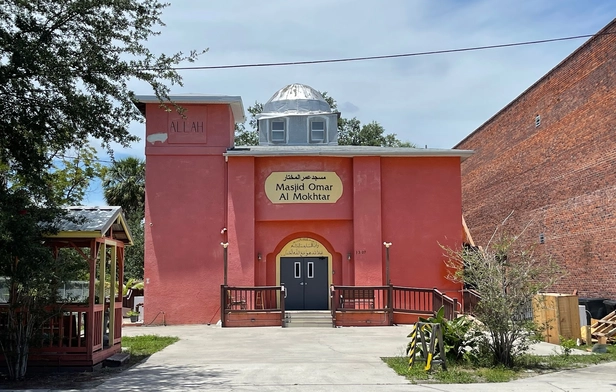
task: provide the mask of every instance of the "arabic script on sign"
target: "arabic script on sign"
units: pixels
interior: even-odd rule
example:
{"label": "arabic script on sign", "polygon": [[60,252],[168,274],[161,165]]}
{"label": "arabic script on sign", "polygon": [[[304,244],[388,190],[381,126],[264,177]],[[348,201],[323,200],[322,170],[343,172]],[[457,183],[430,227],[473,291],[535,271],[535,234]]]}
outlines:
{"label": "arabic script on sign", "polygon": [[294,203],[336,203],[343,193],[342,181],[335,172],[272,172],[267,178],[265,182],[265,190],[268,198],[273,204]]}

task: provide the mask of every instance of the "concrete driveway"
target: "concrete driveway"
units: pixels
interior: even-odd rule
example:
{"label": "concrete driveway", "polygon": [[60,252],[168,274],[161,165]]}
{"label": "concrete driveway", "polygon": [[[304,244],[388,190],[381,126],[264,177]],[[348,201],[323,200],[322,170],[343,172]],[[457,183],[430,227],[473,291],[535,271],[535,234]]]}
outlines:
{"label": "concrete driveway", "polygon": [[[413,385],[390,369],[379,357],[402,355],[406,344],[410,327],[326,328],[223,328],[199,325],[158,327],[124,328],[123,335],[155,334],[181,337],[179,342],[152,356],[145,362],[102,384],[96,390],[133,391],[153,390],[176,391],[196,390],[215,391],[375,391],[518,391],[571,391],[575,390],[616,391],[616,365],[610,364],[572,371],[551,374],[503,384],[435,385]],[[540,350],[553,349],[544,345]]]}

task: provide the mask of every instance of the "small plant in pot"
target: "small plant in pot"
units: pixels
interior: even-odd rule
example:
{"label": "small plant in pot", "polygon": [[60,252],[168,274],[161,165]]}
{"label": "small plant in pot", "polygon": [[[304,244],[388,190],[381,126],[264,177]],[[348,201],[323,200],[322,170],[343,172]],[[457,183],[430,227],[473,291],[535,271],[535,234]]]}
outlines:
{"label": "small plant in pot", "polygon": [[137,322],[139,317],[139,312],[132,310],[131,310],[126,313],[126,314],[129,318],[130,317],[131,322]]}

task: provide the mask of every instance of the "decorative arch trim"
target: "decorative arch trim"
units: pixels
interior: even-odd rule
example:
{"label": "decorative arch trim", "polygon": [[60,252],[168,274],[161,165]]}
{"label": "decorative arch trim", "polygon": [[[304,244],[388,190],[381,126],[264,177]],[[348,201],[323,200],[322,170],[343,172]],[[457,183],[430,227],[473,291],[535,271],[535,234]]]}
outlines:
{"label": "decorative arch trim", "polygon": [[316,239],[304,236],[289,240],[276,255],[276,285],[280,287],[280,277],[281,257],[326,257],[328,266],[328,287],[331,287],[333,280],[332,268],[333,262],[332,254],[323,243]]}

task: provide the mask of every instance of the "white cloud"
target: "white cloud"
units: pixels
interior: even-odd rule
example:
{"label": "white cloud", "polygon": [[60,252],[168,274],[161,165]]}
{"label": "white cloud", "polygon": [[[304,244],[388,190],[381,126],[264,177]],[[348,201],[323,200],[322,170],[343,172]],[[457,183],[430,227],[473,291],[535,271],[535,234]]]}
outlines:
{"label": "white cloud", "polygon": [[[616,12],[616,2],[593,2],[536,0],[420,1],[313,0],[250,2],[242,0],[229,0],[222,2],[174,0],[162,15],[167,26],[161,29],[162,34],[149,42],[153,51],[169,53],[207,48],[211,49],[197,61],[197,65],[216,65],[308,60],[406,53],[507,43],[595,33],[612,20]],[[385,60],[303,66],[219,70],[183,71],[184,87],[174,86],[173,93],[192,92],[243,96],[245,108],[257,101],[264,102],[277,90],[289,83],[304,83],[329,94],[339,102],[343,116],[357,117],[363,122],[378,121],[390,132],[422,146],[450,148],[479,126],[582,44],[584,39],[531,46]],[[116,148],[129,155],[144,156],[142,142],[128,149]],[[143,138],[144,124],[132,124],[131,131]],[[138,94],[152,93],[146,85],[132,84]]]}

